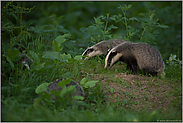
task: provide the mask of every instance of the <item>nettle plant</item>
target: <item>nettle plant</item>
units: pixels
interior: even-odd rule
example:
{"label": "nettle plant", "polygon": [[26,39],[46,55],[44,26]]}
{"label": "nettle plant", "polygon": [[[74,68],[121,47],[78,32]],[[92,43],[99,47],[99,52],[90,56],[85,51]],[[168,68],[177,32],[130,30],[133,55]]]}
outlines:
{"label": "nettle plant", "polygon": [[[147,13],[140,13],[139,16],[141,17],[131,17],[129,18],[126,16],[127,10],[131,8],[133,6],[131,5],[125,5],[123,8],[120,4],[118,8],[122,10],[123,15],[119,14],[118,16],[114,15],[117,21],[118,22],[122,21],[126,28],[126,35],[122,38],[125,40],[130,40],[133,36],[137,35],[139,37],[139,41],[149,43],[153,42],[154,44],[159,33],[158,29],[161,28],[169,28],[168,26],[164,25],[163,25],[159,23],[158,22],[159,19],[155,19],[155,10],[151,11],[150,11]],[[142,26],[138,28],[136,28],[130,26],[130,22],[132,22],[133,21],[137,22],[135,23]]]}
{"label": "nettle plant", "polygon": [[[156,44],[156,38],[158,35],[160,31],[158,30],[161,28],[166,29],[164,28],[168,28],[168,26],[158,23],[158,20],[160,19],[155,19],[155,10],[147,12],[148,13],[141,13],[140,12],[139,17],[127,17],[127,12],[132,6],[133,5],[128,5],[122,6],[120,4],[118,8],[121,9],[122,13],[123,14],[109,16],[109,12],[108,14],[105,15],[107,16],[102,15],[98,17],[94,17],[95,23],[90,26],[86,28],[84,27],[80,28],[80,30],[83,34],[82,38],[83,42],[85,42],[86,45],[84,46],[92,45],[98,42],[103,40],[107,40],[117,38],[121,38],[124,40],[129,40],[133,37],[136,36],[140,39],[135,39],[141,42],[151,43]],[[112,23],[120,23],[122,22],[125,26],[126,31],[126,35],[122,37],[122,35],[119,36],[111,34],[111,30],[113,29],[117,29],[119,28]],[[139,26],[132,26],[132,22],[136,25],[141,25]]]}
{"label": "nettle plant", "polygon": [[[41,104],[53,107],[56,109],[59,107],[62,109],[68,106],[73,104],[84,105],[85,103],[83,102],[84,98],[85,97],[72,95],[76,92],[76,90],[75,85],[71,85],[67,87],[65,86],[71,82],[71,79],[63,79],[62,81],[58,82],[58,87],[59,87],[63,88],[59,91],[57,90],[49,91],[49,93],[44,92],[48,89],[48,85],[51,83],[43,83],[38,86],[35,91],[40,96],[36,99],[35,100],[33,105],[36,109],[37,106],[38,108],[40,104]],[[85,90],[94,87],[98,81],[89,81],[88,76],[84,78],[83,78],[80,82],[81,87]]]}
{"label": "nettle plant", "polygon": [[[43,83],[36,88],[36,93],[39,94],[39,98],[34,102],[34,106],[36,106],[40,104],[41,103],[45,105],[49,105],[54,107],[58,107],[60,103],[63,103],[64,101],[64,106],[69,105],[72,103],[72,102],[69,95],[70,95],[76,92],[76,90],[75,85],[73,85],[66,87],[67,84],[71,82],[71,81],[69,78],[73,77],[71,75],[68,79],[58,82],[58,86],[62,88],[63,89],[59,92],[55,91],[51,91],[50,93],[59,99],[55,100],[50,99],[53,97],[51,95],[45,92],[45,91],[50,83]],[[48,61],[52,60],[55,65],[55,67],[58,67],[63,66],[71,61],[77,62],[77,61],[81,60],[82,55],[78,55],[73,58],[72,57],[70,54],[61,53],[63,48],[61,44],[65,42],[67,36],[68,38],[69,34],[65,34],[63,35],[58,37],[52,41],[52,51],[47,51],[43,53],[42,58],[44,59],[46,59],[42,61],[50,60]],[[35,71],[41,72],[41,70],[44,70],[48,68],[49,64],[46,62],[40,62],[40,58],[37,53],[33,52],[34,51],[29,51],[31,57],[34,61],[33,65],[31,67],[32,70]],[[91,88],[95,86],[95,84],[99,81],[90,81],[89,82],[88,77],[84,78],[83,78],[80,83],[82,88],[85,90],[88,88]],[[72,95],[72,100],[81,100],[85,99],[83,97],[73,96]],[[69,72],[65,73],[64,74],[64,75],[67,74],[72,74]],[[64,77],[66,77],[65,76],[61,75]]]}
{"label": "nettle plant", "polygon": [[116,20],[114,20],[114,18],[109,16],[109,12],[108,14],[105,15],[107,16],[102,15],[98,17],[94,18],[95,23],[86,28],[86,27],[79,28],[81,29],[79,30],[83,33],[82,40],[85,44],[85,46],[87,46],[100,42],[102,40],[108,40],[114,38],[122,38],[119,36],[120,37],[116,37],[116,35],[113,36],[110,31],[113,29],[117,29],[118,27],[113,25],[113,24],[109,23]]}
{"label": "nettle plant", "polygon": [[168,60],[166,60],[167,68],[165,69],[168,69],[167,74],[168,77],[176,78],[175,77],[176,76],[178,77],[176,77],[178,80],[179,78],[181,83],[182,77],[182,61],[177,58],[177,56],[172,54],[171,54]]}

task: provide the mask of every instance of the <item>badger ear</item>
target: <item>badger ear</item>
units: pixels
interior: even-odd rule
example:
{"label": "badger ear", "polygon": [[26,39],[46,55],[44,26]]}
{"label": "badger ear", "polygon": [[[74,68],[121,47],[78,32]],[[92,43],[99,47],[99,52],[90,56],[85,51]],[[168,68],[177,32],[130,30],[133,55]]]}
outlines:
{"label": "badger ear", "polygon": [[111,49],[108,49],[107,51],[107,55],[109,53]]}

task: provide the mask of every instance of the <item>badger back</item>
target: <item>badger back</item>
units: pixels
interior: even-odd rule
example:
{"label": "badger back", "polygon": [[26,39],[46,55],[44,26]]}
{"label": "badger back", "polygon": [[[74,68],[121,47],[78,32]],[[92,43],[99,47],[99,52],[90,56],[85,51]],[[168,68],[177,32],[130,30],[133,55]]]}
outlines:
{"label": "badger back", "polygon": [[164,72],[164,63],[162,59],[161,54],[154,48],[147,44],[143,43],[135,43],[131,46],[133,46],[132,55],[133,53],[137,61],[137,63],[139,68],[148,72],[155,72],[159,73],[160,72]]}

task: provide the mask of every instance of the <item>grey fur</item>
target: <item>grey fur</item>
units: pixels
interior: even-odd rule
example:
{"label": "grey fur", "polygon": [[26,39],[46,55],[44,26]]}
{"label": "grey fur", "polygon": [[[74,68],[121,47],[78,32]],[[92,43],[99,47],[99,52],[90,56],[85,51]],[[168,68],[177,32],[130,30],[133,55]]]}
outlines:
{"label": "grey fur", "polygon": [[83,53],[82,56],[86,55],[89,57],[87,58],[93,57],[97,55],[105,55],[114,47],[126,41],[119,39],[111,39],[113,40],[102,41],[92,46],[87,48]]}
{"label": "grey fur", "polygon": [[20,63],[28,69],[30,69],[30,65],[34,62],[30,57],[25,54],[21,53],[19,53],[18,56],[23,58],[20,59]]}
{"label": "grey fur", "polygon": [[144,43],[139,43],[125,42],[113,48],[107,55],[105,61],[105,68],[112,67],[117,61],[121,61],[127,63],[127,68],[132,70],[135,74],[137,71],[137,67],[142,70],[153,75],[157,74],[164,78],[164,74],[163,76],[165,66],[160,53],[155,49],[149,45]]}
{"label": "grey fur", "polygon": [[[61,79],[57,79],[57,80],[53,82],[48,85],[48,89],[46,90],[45,91],[45,92],[50,94],[49,91],[58,91],[62,90],[62,88],[58,86],[58,83],[63,80],[62,77]],[[76,87],[76,92],[72,95],[79,96],[83,96],[84,98],[84,91],[82,87],[76,82],[72,80],[71,81],[71,82],[65,86],[67,87],[71,85],[76,85],[75,89]],[[53,96],[53,99],[55,99],[55,96]]]}

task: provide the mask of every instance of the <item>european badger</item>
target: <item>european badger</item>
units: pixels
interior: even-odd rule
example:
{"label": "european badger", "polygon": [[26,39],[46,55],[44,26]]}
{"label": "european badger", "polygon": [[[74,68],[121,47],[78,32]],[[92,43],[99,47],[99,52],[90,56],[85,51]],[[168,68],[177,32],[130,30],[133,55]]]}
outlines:
{"label": "european badger", "polygon": [[108,68],[113,66],[117,61],[121,61],[127,63],[127,68],[132,70],[133,74],[137,72],[137,65],[141,71],[142,69],[143,71],[153,75],[161,75],[162,78],[164,78],[164,74],[163,76],[165,66],[160,53],[155,49],[149,45],[144,43],[139,43],[125,42],[117,46],[110,50],[105,59],[105,67],[103,68]]}
{"label": "european badger", "polygon": [[23,65],[23,69],[27,68],[28,69],[30,70],[30,65],[34,62],[30,57],[25,54],[21,53],[20,54],[19,52],[18,57],[21,57],[19,62]]}
{"label": "european badger", "polygon": [[102,41],[92,46],[87,48],[83,53],[82,56],[86,55],[89,56],[85,58],[85,60],[91,57],[93,57],[97,55],[106,55],[107,53],[108,52],[114,47],[126,41],[119,39],[114,39],[112,40]]}
{"label": "european badger", "polygon": [[[49,92],[50,91],[61,91],[62,89],[62,88],[58,86],[58,83],[63,80],[62,77],[61,79],[57,79],[57,80],[49,84],[47,90],[45,90],[45,92],[53,96],[52,100],[53,98],[55,101],[56,97],[54,95]],[[76,90],[76,92],[72,95],[79,96],[83,96],[84,98],[85,93],[84,95],[84,91],[82,87],[76,82],[72,80],[71,81],[70,83],[65,86],[67,87],[73,85],[77,85],[75,86]]]}

